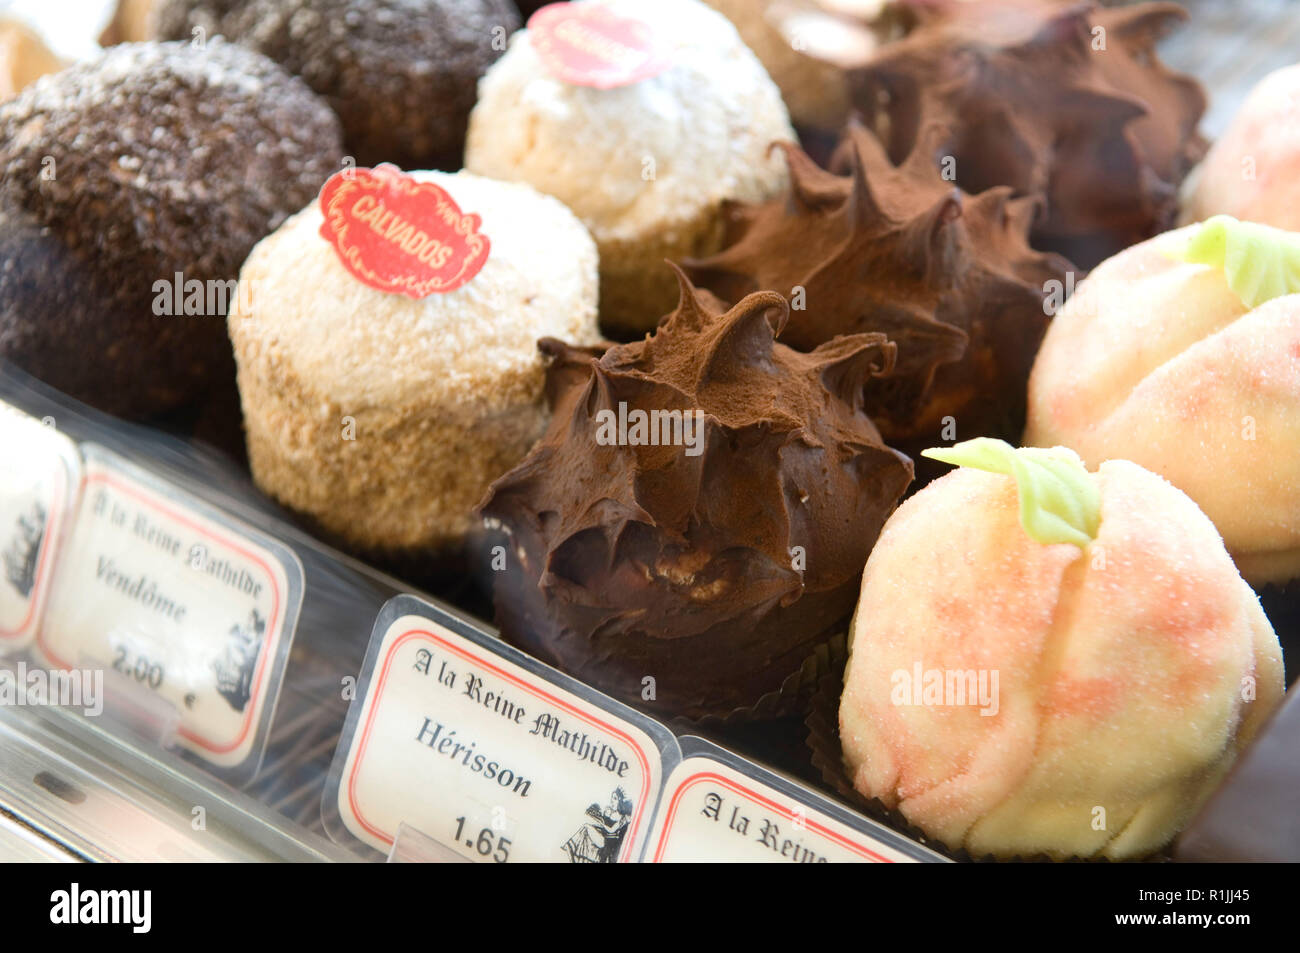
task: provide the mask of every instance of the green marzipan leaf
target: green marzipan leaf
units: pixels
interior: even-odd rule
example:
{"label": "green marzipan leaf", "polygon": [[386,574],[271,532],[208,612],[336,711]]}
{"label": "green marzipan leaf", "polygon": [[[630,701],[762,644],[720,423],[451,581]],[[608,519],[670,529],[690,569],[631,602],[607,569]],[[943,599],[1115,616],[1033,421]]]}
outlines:
{"label": "green marzipan leaf", "polygon": [[1096,484],[1077,454],[1065,448],[1015,448],[1000,439],[976,438],[949,447],[924,450],[921,455],[944,462],[1012,476],[1016,481],[1019,493],[1021,526],[1031,538],[1043,544],[1068,543],[1084,548],[1096,537],[1100,522],[1101,496]]}
{"label": "green marzipan leaf", "polygon": [[1171,250],[1172,257],[1186,262],[1211,266],[1222,270],[1230,288],[1248,308],[1253,309],[1277,297],[1300,292],[1300,234],[1264,225],[1239,221],[1229,216],[1219,215],[1204,222],[1191,236],[1184,247]]}

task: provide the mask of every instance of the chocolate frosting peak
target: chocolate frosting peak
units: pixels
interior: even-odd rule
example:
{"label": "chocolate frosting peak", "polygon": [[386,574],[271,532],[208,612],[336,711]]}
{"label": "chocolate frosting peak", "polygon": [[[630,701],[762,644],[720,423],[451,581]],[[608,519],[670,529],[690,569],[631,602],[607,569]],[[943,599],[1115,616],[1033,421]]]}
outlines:
{"label": "chocolate frosting peak", "polygon": [[897,162],[913,152],[922,126],[937,122],[951,130],[943,141],[926,147],[933,162],[946,155],[955,158],[957,183],[972,193],[1005,184],[1017,194],[1045,196],[1047,214],[1035,231],[1034,245],[1065,253],[1086,268],[1173,224],[1178,184],[1206,150],[1195,128],[1205,109],[1205,94],[1195,79],[1170,71],[1155,56],[1156,42],[1187,15],[1177,4],[1157,2],[1116,9],[1098,9],[1091,2],[1065,6],[1040,0],[989,0],[973,4],[940,4],[905,38],[888,46],[850,78],[855,104]]}
{"label": "chocolate frosting peak", "polygon": [[1005,187],[969,197],[944,177],[929,156],[948,135],[947,127],[931,126],[921,132],[917,149],[898,167],[890,161],[878,139],[855,122],[831,160],[832,171],[823,170],[794,145],[783,145],[792,176],[789,194],[766,203],[730,209],[726,248],[711,258],[686,262],[692,277],[729,301],[765,288],[796,297],[782,341],[808,351],[840,335],[870,332],[885,335],[898,349],[893,372],[863,378],[865,406],[891,444],[912,450],[939,442],[943,417],[953,415],[962,434],[1014,433],[1031,362],[1049,320],[1043,303],[1049,280],[1064,281],[1068,261],[1031,250],[1026,239],[1039,205],[1033,198],[1013,198]]}
{"label": "chocolate frosting peak", "polygon": [[[642,702],[642,678],[656,678],[658,711],[695,717],[724,714],[777,689],[851,611],[863,565],[880,529],[912,478],[911,461],[885,446],[861,405],[865,384],[892,371],[896,348],[880,333],[844,336],[805,354],[776,342],[790,315],[787,300],[771,291],[750,295],[730,310],[678,273],[682,293],[677,309],[645,340],[612,347],[602,355],[547,338],[538,345],[551,358],[547,390],[555,412],[547,433],[524,461],[492,486],[480,512],[512,537],[509,571],[496,574],[498,621],[507,638],[623,700]],[[674,438],[662,421],[675,412],[684,423]],[[644,413],[652,422],[638,433],[635,418]]]}

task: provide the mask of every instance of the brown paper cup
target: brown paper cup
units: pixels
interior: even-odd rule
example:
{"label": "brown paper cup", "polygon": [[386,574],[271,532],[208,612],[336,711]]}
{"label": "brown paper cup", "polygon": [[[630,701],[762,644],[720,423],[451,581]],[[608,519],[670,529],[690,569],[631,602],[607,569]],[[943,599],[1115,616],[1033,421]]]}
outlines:
{"label": "brown paper cup", "polygon": [[723,715],[710,715],[697,719],[677,717],[670,724],[683,731],[725,731],[731,727],[782,718],[803,716],[807,711],[810,700],[825,677],[841,678],[847,661],[847,625],[841,622],[830,630],[833,634],[817,644],[797,670],[788,676],[777,690],[762,695],[752,705],[736,708]]}

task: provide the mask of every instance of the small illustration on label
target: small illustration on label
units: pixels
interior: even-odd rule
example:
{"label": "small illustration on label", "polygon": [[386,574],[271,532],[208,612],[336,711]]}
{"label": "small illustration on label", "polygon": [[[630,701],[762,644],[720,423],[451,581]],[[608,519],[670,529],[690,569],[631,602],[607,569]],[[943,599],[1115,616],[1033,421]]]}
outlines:
{"label": "small illustration on label", "polygon": [[253,608],[247,623],[232,625],[223,654],[212,662],[217,681],[217,691],[233,710],[241,713],[245,710],[252,694],[252,681],[260,649],[266,630],[266,620]]}
{"label": "small illustration on label", "polygon": [[490,240],[479,231],[481,220],[477,214],[463,212],[449,193],[433,182],[419,180],[388,163],[369,169],[350,169],[332,176],[321,190],[319,200],[324,219],[319,235],[333,246],[343,266],[359,281],[379,291],[400,294],[419,300],[432,294],[453,292],[477,276],[490,255]]}
{"label": "small illustration on label", "polygon": [[670,45],[651,25],[639,19],[619,15],[600,4],[555,3],[537,10],[527,23],[531,42],[546,68],[555,78],[570,84],[605,89],[631,85],[658,75],[670,67],[672,62]]}
{"label": "small illustration on label", "polygon": [[36,581],[37,562],[46,527],[47,514],[44,506],[37,500],[26,513],[19,515],[11,539],[3,554],[6,581],[24,598],[30,597]]}
{"label": "small illustration on label", "polygon": [[585,813],[588,819],[563,846],[572,863],[616,863],[618,859],[635,805],[626,795],[622,787],[617,787],[613,792],[606,805],[590,804]]}

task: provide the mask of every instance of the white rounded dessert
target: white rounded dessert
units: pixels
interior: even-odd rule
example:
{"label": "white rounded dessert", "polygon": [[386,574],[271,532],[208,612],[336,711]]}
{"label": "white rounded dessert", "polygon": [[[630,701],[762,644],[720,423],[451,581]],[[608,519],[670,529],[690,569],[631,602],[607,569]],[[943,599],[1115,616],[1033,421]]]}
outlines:
{"label": "white rounded dessert", "polygon": [[1195,500],[1217,527],[1243,575],[1254,584],[1277,583],[1300,575],[1300,314],[1300,294],[1285,294],[1251,307],[1231,288],[1223,268],[1174,258],[1200,226],[1173,231],[1128,249],[1100,265],[1080,286],[1051,323],[1030,378],[1026,446],[1068,445],[1093,467],[1108,459],[1128,459],[1160,474]]}
{"label": "white rounded dessert", "polygon": [[320,232],[324,218],[316,201],[256,246],[244,266],[228,325],[235,349],[251,467],[259,488],[358,548],[383,552],[455,548],[471,528],[471,510],[491,482],[520,461],[548,422],[538,338],[553,336],[579,344],[597,343],[597,254],[585,227],[558,201],[522,184],[497,182],[466,173],[415,172],[411,176],[443,187],[466,213],[478,213],[492,249],[480,273],[457,290],[416,299],[374,289],[353,277]]}
{"label": "white rounded dessert", "polygon": [[651,329],[676,303],[677,283],[663,262],[715,252],[721,243],[723,201],[756,202],[779,193],[788,182],[783,156],[768,149],[773,141],[795,139],[779,91],[726,18],[697,0],[580,0],[606,5],[614,15],[644,20],[672,45],[672,65],[657,75],[629,85],[603,89],[566,83],[549,73],[526,28],[513,36],[508,50],[479,83],[479,100],[470,118],[465,168],[494,178],[524,181],[566,203],[590,229],[601,254],[601,317],[608,327],[633,331]]}
{"label": "white rounded dessert", "polygon": [[1300,64],[1272,72],[1253,88],[1227,130],[1188,179],[1183,194],[1182,224],[1194,223],[1221,214],[1291,230],[1300,230]]}

